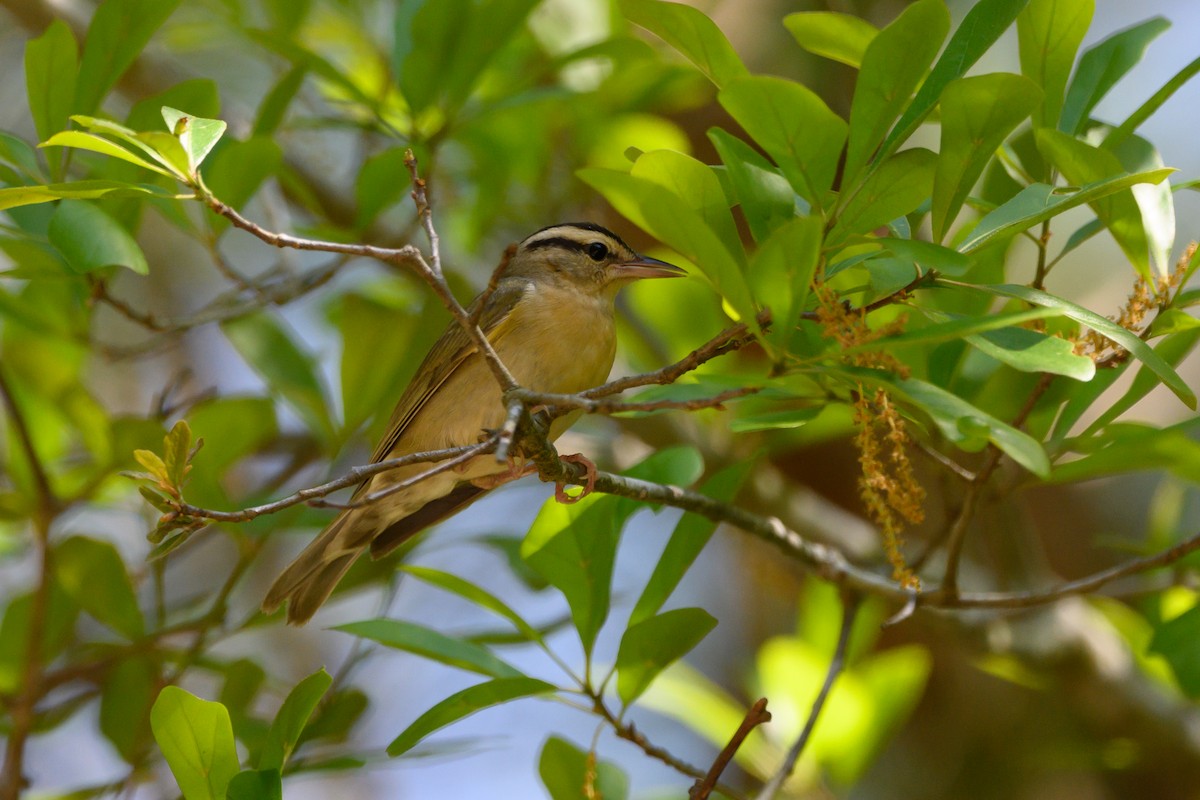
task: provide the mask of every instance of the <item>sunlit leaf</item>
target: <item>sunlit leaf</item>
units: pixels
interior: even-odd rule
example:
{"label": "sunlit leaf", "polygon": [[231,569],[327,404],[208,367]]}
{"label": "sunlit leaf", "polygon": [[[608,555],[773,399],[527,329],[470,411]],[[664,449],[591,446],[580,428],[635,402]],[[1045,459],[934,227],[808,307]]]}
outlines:
{"label": "sunlit leaf", "polygon": [[166,686],[159,694],[150,713],[150,724],[155,738],[186,800],[224,800],[229,782],[238,771],[238,760],[228,711],[221,704],[201,699],[175,686]]}
{"label": "sunlit leaf", "polygon": [[862,18],[851,14],[833,12],[809,11],[792,13],[784,17],[783,23],[801,47],[814,54],[857,68],[862,64],[868,46],[878,33],[878,29]]}

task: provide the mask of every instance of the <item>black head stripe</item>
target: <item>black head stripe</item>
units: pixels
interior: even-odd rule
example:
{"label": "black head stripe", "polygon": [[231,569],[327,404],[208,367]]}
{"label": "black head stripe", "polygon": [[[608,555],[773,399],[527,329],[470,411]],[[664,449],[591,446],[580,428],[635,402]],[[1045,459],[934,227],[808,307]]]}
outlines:
{"label": "black head stripe", "polygon": [[[621,251],[633,252],[625,242],[613,232],[598,224],[587,222],[570,222],[548,226],[537,231],[527,237],[522,244],[527,249],[531,250],[548,247],[557,247],[582,252],[595,237],[589,237],[587,233],[599,234],[615,243]],[[559,234],[537,238],[551,230]],[[572,231],[587,232],[572,237]]]}

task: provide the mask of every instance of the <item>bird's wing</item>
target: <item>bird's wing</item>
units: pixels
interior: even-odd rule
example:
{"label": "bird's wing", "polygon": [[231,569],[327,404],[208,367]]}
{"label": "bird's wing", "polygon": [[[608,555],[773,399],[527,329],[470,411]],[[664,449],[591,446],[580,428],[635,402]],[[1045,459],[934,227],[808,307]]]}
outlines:
{"label": "bird's wing", "polygon": [[[394,410],[385,434],[374,451],[372,461],[377,462],[387,458],[412,420],[444,383],[478,349],[457,320],[452,320],[420,365]],[[494,342],[505,333],[506,321],[513,319],[511,313],[527,289],[526,281],[502,281],[487,299],[478,324],[489,341]],[[477,301],[469,309],[473,314],[477,305]],[[429,370],[431,364],[437,366]]]}

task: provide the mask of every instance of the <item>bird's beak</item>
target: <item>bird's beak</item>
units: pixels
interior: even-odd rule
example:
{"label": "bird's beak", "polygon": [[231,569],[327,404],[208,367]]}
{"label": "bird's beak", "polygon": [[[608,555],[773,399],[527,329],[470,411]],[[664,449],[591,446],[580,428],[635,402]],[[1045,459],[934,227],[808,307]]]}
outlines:
{"label": "bird's beak", "polygon": [[633,261],[611,264],[612,276],[618,279],[632,279],[682,277],[688,274],[682,269],[669,263],[647,256],[638,255]]}

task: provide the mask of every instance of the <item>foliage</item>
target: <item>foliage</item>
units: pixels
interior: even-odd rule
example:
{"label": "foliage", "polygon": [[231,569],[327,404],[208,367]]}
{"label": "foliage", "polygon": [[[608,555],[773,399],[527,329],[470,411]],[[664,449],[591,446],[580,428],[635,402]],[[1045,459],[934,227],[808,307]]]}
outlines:
{"label": "foliage", "polygon": [[[682,721],[719,749],[741,723],[747,703],[682,662],[719,623],[709,609],[670,603],[721,521],[767,539],[815,575],[801,591],[798,631],[754,644],[742,666],[777,717],[735,750],[749,785],[788,777],[788,753],[825,681],[829,704],[784,792],[790,796],[859,782],[920,701],[933,657],[923,645],[878,642],[886,606],[915,625],[929,606],[971,622],[959,609],[1034,607],[1170,564],[1185,587],[1200,540],[1182,535],[1179,497],[1162,496],[1146,534],[1122,543],[1138,556],[1060,590],[1027,573],[1006,593],[1011,576],[971,549],[985,514],[1029,487],[1070,484],[1136,471],[1169,472],[1187,488],[1200,479],[1194,390],[1177,369],[1200,340],[1189,283],[1200,257],[1175,239],[1174,191],[1186,187],[1138,127],[1200,68],[1194,60],[1123,121],[1091,115],[1168,24],[1155,18],[1084,48],[1092,0],[979,0],[954,30],[944,0],[917,0],[881,29],[850,15],[799,11],[782,21],[802,49],[857,71],[847,116],[805,82],[753,73],[714,22],[693,7],[655,0],[540,5],[530,0],[405,0],[382,35],[373,3],[236,4],[103,0],[82,37],[58,19],[25,47],[30,138],[0,132],[0,250],[0,379],[6,458],[0,477],[0,558],[34,566],[0,601],[0,725],[9,739],[0,797],[16,797],[26,744],[98,704],[98,731],[125,763],[132,787],[165,762],[183,798],[282,798],[290,775],[418,755],[464,717],[532,697],[575,708],[711,792],[716,779],[649,742],[629,719],[645,708]],[[435,225],[456,263],[475,252],[483,265],[534,221],[571,217],[595,193],[696,273],[691,286],[634,287],[626,348],[647,368],[684,356],[683,369],[623,401],[574,400],[647,439],[655,452],[570,506],[548,499],[522,538],[489,540],[527,588],[553,594],[561,621],[539,624],[509,598],[460,575],[398,558],[356,566],[337,593],[392,586],[397,570],[503,622],[502,629],[477,637],[383,614],[335,627],[355,652],[333,676],[313,664],[294,687],[264,658],[231,656],[217,645],[277,624],[245,605],[236,591],[284,529],[316,530],[328,518],[304,503],[359,482],[361,474],[288,495],[371,440],[445,318],[442,301],[485,277],[443,266]],[[874,553],[857,556],[817,520],[807,529],[753,492],[773,466],[820,439],[854,437],[860,512],[881,534]],[[1200,693],[1194,593],[1147,582],[1133,603],[1097,602],[1095,616],[1139,658],[1141,675],[1178,706]],[[474,675],[472,684],[432,701],[383,748],[351,737],[369,699],[350,679],[362,656],[402,660],[394,650]],[[258,377],[261,391],[180,392],[180,378],[157,374],[152,412],[133,414],[113,382],[198,329],[211,332]],[[536,769],[552,798],[634,795],[615,751],[547,734]],[[1050,284],[1055,269],[1099,235],[1113,239],[1131,300],[1113,316]],[[660,503],[684,509],[628,613],[612,587],[624,529],[636,511]],[[135,63],[151,74],[157,40],[184,55],[202,39],[237,41],[225,66],[202,48],[191,81],[121,89]],[[231,543],[232,563],[192,595],[168,584],[201,563],[198,541]],[[118,511],[153,519],[139,550],[79,523]],[[697,156],[674,116],[717,107],[726,115],[704,134],[713,164]],[[1129,409],[1160,386],[1177,402],[1170,422],[1131,422]],[[208,74],[249,67],[272,78],[235,101]],[[202,280],[147,245],[162,228],[188,243],[186,265],[209,264]],[[981,73],[976,66],[1015,27],[1018,71]],[[314,134],[355,154],[338,169],[308,149]],[[847,596],[874,594],[837,635],[838,585]],[[315,337],[281,306],[312,309],[326,310]],[[595,37],[579,39],[583,21],[556,19],[551,8],[593,14]],[[314,339],[337,342],[339,372],[323,369]],[[645,433],[660,412],[689,415],[689,424]],[[569,478],[556,457],[537,465],[547,480]],[[180,310],[168,295],[210,294]],[[101,796],[115,787],[95,784],[76,795]],[[711,353],[685,355],[708,338]]]}

